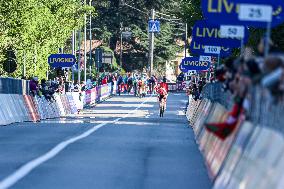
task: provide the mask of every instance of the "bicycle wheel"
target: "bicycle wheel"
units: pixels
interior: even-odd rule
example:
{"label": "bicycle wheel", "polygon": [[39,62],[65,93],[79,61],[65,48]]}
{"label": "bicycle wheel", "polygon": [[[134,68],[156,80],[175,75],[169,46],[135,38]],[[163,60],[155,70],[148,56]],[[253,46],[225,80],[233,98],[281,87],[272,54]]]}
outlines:
{"label": "bicycle wheel", "polygon": [[160,109],[160,117],[163,117],[164,115],[164,107],[162,103],[161,102]]}

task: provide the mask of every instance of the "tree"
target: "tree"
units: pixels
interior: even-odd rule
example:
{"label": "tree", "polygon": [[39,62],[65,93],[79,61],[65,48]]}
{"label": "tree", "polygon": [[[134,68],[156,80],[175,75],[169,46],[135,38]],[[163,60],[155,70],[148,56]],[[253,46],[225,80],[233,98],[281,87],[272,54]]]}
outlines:
{"label": "tree", "polygon": [[[95,32],[95,37],[106,36],[103,40],[108,45],[115,51],[118,59],[120,54],[119,46],[121,25],[130,28],[133,35],[130,40],[124,39],[123,45],[124,47],[123,54],[123,63],[124,67],[127,71],[131,71],[137,69],[141,70],[147,66],[148,62],[147,54],[148,54],[148,26],[147,22],[148,22],[150,11],[153,7],[156,11],[171,15],[175,15],[174,13],[179,7],[179,3],[173,0],[138,0],[134,2],[127,1],[131,6],[139,8],[140,12],[127,6],[120,6],[119,1],[117,0],[110,1],[106,0],[103,0],[94,4],[98,13],[98,16],[92,24],[96,26],[99,30]],[[176,44],[175,39],[181,37],[172,34],[177,33],[177,28],[173,27],[168,22],[160,20],[162,21],[161,29],[162,27],[162,32],[156,36],[156,43],[154,64],[156,68],[160,64],[165,64],[166,61],[172,59],[181,48]],[[160,19],[162,15],[158,15]],[[110,34],[112,35],[105,35]]]}
{"label": "tree", "polygon": [[[45,74],[48,69],[47,58],[49,54],[56,53],[58,48],[63,46],[71,36],[72,30],[81,28],[83,24],[83,15],[85,11],[89,12],[90,11],[94,12],[93,8],[86,6],[82,6],[80,1],[76,0],[10,0],[8,1],[0,1],[0,19],[0,61],[3,61],[3,54],[5,54],[6,49],[11,48],[16,52],[18,65],[18,69],[12,76],[19,77],[23,74],[21,69],[26,61],[27,76],[29,77],[37,75],[41,78],[45,78]],[[6,75],[1,68],[0,67],[0,75]]]}

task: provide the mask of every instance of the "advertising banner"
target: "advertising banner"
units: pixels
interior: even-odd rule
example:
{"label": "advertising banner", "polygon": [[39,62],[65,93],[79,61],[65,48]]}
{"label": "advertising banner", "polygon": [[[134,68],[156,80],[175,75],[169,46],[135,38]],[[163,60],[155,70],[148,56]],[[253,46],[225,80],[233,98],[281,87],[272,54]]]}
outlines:
{"label": "advertising banner", "polygon": [[[220,24],[233,24],[251,26],[259,28],[266,28],[268,23],[256,21],[247,21],[239,19],[239,12],[241,4],[264,5],[268,5],[272,6],[272,10],[273,14],[272,19],[271,26],[274,27],[283,23],[284,19],[284,4],[282,0],[274,0],[270,1],[264,0],[221,0],[223,1],[217,0],[201,0],[202,6],[203,16],[211,23],[216,23],[216,20]],[[256,15],[253,17],[262,17],[265,13],[259,9],[255,7],[255,8],[248,10],[250,11],[249,15]]]}
{"label": "advertising banner", "polygon": [[[221,46],[233,48],[237,48],[241,47],[242,43],[242,39],[240,38],[227,38],[222,36],[220,30],[220,25],[212,24],[208,23],[207,20],[202,20],[196,22],[193,28],[192,34],[193,38],[193,40],[198,42],[201,44],[206,45]],[[243,42],[245,44],[247,43],[249,35],[249,32],[247,28],[245,28],[245,32]]]}
{"label": "advertising banner", "polygon": [[187,57],[183,59],[181,65],[180,64],[181,69],[187,71],[185,72],[192,71],[205,71],[209,69],[210,67],[210,62],[208,61],[200,61],[200,57]]}
{"label": "advertising banner", "polygon": [[50,66],[54,68],[65,67],[71,67],[76,63],[76,59],[74,55],[70,54],[53,54],[48,57],[48,62]]}
{"label": "advertising banner", "polygon": [[108,84],[106,84],[101,86],[100,87],[100,100],[103,100],[109,96],[109,89]]}
{"label": "advertising banner", "polygon": [[[194,40],[191,43],[190,48],[191,54],[196,55],[205,55],[204,53],[205,49],[205,45],[201,45],[201,44]],[[220,57],[226,58],[227,57],[231,56],[232,52],[232,48],[224,47],[221,46]],[[216,54],[205,54],[207,55],[216,56]]]}

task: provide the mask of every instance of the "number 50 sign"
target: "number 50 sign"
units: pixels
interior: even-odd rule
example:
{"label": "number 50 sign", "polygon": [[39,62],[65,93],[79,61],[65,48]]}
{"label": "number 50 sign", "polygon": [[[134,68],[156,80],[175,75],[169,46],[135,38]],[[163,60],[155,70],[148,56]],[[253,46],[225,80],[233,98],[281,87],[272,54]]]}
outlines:
{"label": "number 50 sign", "polygon": [[245,27],[243,26],[226,25],[221,25],[220,28],[220,32],[222,37],[227,38],[244,38],[245,36]]}

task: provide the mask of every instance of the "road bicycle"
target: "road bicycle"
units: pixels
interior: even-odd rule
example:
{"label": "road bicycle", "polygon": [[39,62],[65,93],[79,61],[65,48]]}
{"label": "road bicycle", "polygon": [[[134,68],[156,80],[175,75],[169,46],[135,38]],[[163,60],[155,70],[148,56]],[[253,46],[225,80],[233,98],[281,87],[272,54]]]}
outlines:
{"label": "road bicycle", "polygon": [[166,98],[165,97],[161,99],[159,106],[160,113],[160,117],[164,117],[164,115],[166,104]]}

